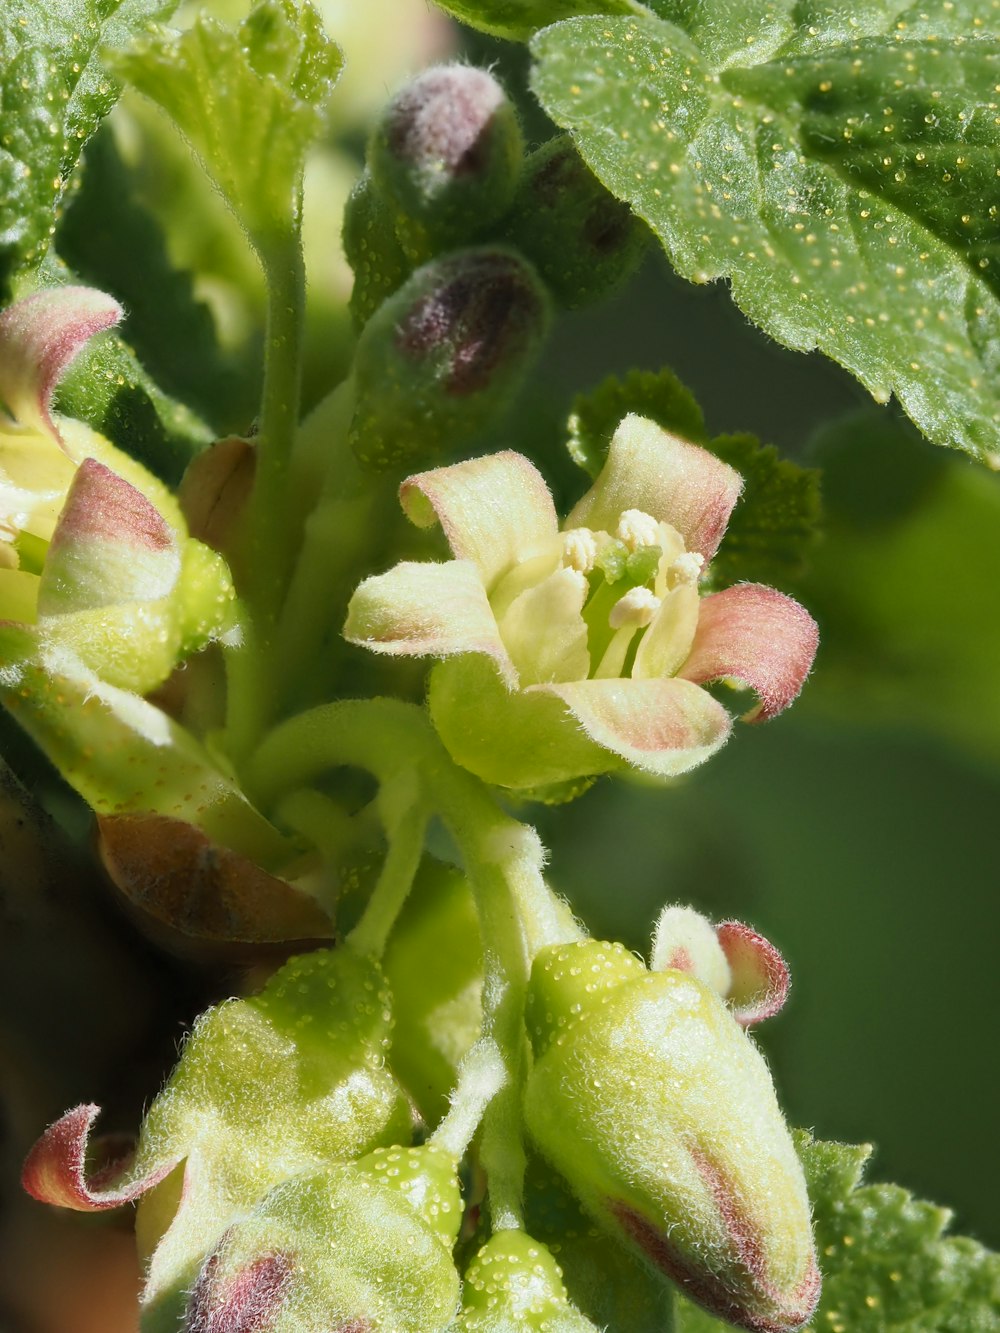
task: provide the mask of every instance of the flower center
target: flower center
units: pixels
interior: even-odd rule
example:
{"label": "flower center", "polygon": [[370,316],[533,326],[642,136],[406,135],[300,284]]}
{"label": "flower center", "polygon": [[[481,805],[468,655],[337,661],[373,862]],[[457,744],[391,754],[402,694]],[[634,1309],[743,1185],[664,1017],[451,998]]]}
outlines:
{"label": "flower center", "polygon": [[[562,534],[562,566],[587,576],[589,590],[582,613],[587,629],[592,678],[613,678],[625,674],[633,662],[645,632],[659,619],[665,603],[676,601],[678,589],[686,602],[694,595],[705,563],[702,554],[686,551],[683,538],[675,528],[640,510],[630,509],[621,513],[615,534],[578,527]],[[691,616],[670,616],[677,638],[688,636]],[[683,660],[687,645],[678,643],[675,655]]]}

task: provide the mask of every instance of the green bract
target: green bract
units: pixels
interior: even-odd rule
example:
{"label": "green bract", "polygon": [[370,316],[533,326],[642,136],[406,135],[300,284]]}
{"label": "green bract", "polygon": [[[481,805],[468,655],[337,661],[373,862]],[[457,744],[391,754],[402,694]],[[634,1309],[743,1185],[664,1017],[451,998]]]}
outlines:
{"label": "green bract", "polygon": [[342,66],[341,52],[325,33],[318,15],[308,0],[298,6],[290,0],[260,0],[235,33],[203,15],[184,33],[159,32],[107,57],[114,70],[166,110],[200,157],[205,168],[261,253],[267,256],[298,214],[302,171],[307,150],[323,126],[327,103]]}
{"label": "green bract", "polygon": [[763,1059],[712,988],[675,969],[652,975],[620,946],[589,942],[543,949],[533,965],[528,1020],[537,1057],[526,1090],[526,1119],[533,1139],[595,1218],[700,1304],[744,1328],[769,1331],[798,1329],[813,1312],[820,1286],[804,1178]]}

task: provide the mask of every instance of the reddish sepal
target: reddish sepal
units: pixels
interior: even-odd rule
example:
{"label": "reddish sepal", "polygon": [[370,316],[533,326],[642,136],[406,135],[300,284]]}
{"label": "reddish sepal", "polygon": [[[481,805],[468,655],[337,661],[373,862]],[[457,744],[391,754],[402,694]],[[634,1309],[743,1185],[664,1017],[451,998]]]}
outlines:
{"label": "reddish sepal", "polygon": [[730,966],[732,979],[727,1000],[738,1023],[746,1027],[773,1016],[783,1007],[790,985],[789,969],[779,951],[765,938],[746,925],[736,921],[725,921],[716,926],[716,934]]}

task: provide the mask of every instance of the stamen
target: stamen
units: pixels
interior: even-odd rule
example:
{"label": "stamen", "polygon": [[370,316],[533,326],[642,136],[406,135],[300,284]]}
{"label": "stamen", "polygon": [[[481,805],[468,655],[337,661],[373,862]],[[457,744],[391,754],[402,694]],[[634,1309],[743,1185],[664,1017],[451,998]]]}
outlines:
{"label": "stamen", "polygon": [[695,552],[686,552],[676,558],[670,567],[668,574],[670,585],[674,587],[683,584],[696,584],[700,578],[706,561],[702,554]]}
{"label": "stamen", "polygon": [[631,509],[620,514],[617,535],[632,552],[643,546],[657,546],[661,544],[660,524],[655,518],[641,510]]}
{"label": "stamen", "polygon": [[624,627],[641,628],[648,626],[661,605],[661,601],[655,594],[645,587],[634,587],[616,602],[609,614],[609,624],[611,628],[617,630]]}
{"label": "stamen", "polygon": [[562,561],[565,566],[586,575],[594,569],[598,554],[598,544],[594,533],[588,528],[575,528],[562,533],[563,547]]}

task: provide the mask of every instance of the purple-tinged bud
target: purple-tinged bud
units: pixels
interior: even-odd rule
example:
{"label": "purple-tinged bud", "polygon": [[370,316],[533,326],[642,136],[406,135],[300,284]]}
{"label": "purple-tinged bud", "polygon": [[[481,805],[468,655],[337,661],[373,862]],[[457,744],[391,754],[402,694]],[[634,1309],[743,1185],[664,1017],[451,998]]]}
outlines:
{"label": "purple-tinged bud", "polygon": [[804,1177],[763,1059],[716,991],[690,974],[672,969],[657,973],[631,967],[614,946],[588,941],[545,949],[535,959],[529,991],[528,1024],[536,1054],[525,1097],[526,1125],[540,1150],[567,1181],[587,1211],[655,1269],[678,1283],[686,1295],[725,1320],[758,1333],[787,1333],[804,1325],[815,1307],[820,1288]]}
{"label": "purple-tinged bud", "polygon": [[367,157],[376,186],[390,208],[401,245],[412,261],[421,262],[440,250],[467,243],[481,235],[507,211],[513,199],[522,160],[523,142],[515,110],[497,80],[488,71],[458,64],[429,68],[411,81],[391,101],[372,136]]}
{"label": "purple-tinged bud", "polygon": [[219,1257],[217,1252],[206,1261],[192,1293],[184,1325],[184,1333],[267,1333],[274,1325],[274,1319],[285,1297],[294,1269],[294,1260],[287,1254],[264,1254],[226,1280],[221,1280],[218,1273]]}
{"label": "purple-tinged bud", "polygon": [[362,464],[375,468],[414,465],[444,450],[462,450],[486,425],[493,425],[514,396],[540,349],[548,326],[548,302],[544,289],[530,265],[514,252],[499,247],[483,247],[449,254],[422,267],[377,312],[363,331],[356,355],[357,406],[351,428],[351,445]]}
{"label": "purple-tinged bud", "polygon": [[527,159],[513,207],[503,226],[503,238],[517,247],[532,261],[562,307],[573,309],[602,299],[616,289],[634,272],[646,249],[650,233],[643,222],[626,205],[612,196],[584,163],[568,134],[551,139]]}
{"label": "purple-tinged bud", "polygon": [[[459,1279],[451,1253],[461,1213],[455,1161],[448,1159],[446,1192],[454,1195],[447,1221],[439,1209],[437,1162],[425,1174],[417,1164],[424,1149],[414,1149],[406,1162],[417,1169],[395,1176],[396,1157],[381,1171],[369,1159],[295,1176],[281,1184],[230,1226],[204,1262],[180,1320],[183,1333],[388,1333],[444,1333],[451,1325],[458,1305]],[[175,1291],[157,1306],[147,1306],[151,1327],[174,1327]]]}

